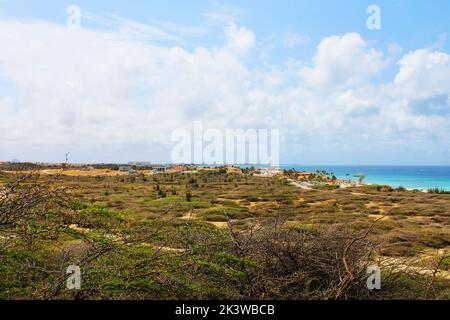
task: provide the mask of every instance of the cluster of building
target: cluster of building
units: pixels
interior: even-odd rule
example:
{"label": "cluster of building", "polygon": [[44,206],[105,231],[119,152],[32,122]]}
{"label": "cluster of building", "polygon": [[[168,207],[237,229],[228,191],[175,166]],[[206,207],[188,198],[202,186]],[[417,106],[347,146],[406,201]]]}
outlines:
{"label": "cluster of building", "polygon": [[356,187],[364,184],[364,182],[358,182],[351,180],[338,179],[334,176],[328,175],[329,174],[306,172],[295,172],[292,174],[290,174],[290,177],[297,186],[304,188],[308,188],[316,186],[333,186],[341,188]]}
{"label": "cluster of building", "polygon": [[[230,165],[206,167],[207,166],[185,165],[153,165],[148,162],[130,162],[126,165],[111,165],[106,164],[90,165],[79,165],[71,164],[70,167],[74,167],[83,170],[107,169],[134,174],[141,172],[154,174],[169,173],[211,173],[234,174],[246,174],[261,177],[283,177],[288,179],[297,186],[304,188],[309,188],[315,186],[321,185],[338,186],[342,188],[364,185],[364,180],[365,176],[362,174],[354,175],[359,178],[359,182],[352,180],[342,180],[330,175],[323,171],[312,172],[308,172],[292,170],[284,170],[278,167],[248,168],[243,168]],[[17,164],[10,162],[0,162],[0,170],[4,170],[13,169]],[[63,164],[46,164],[45,167],[57,167]],[[44,164],[30,164],[31,165],[44,165]]]}
{"label": "cluster of building", "polygon": [[284,171],[281,168],[277,167],[270,167],[266,168],[260,168],[251,170],[254,171],[251,173],[255,176],[266,177],[274,177],[276,176],[281,177],[285,175]]}
{"label": "cluster of building", "polygon": [[[231,174],[241,174],[244,172],[241,168],[233,166],[203,167],[191,165],[161,165],[159,166],[145,166],[145,169],[151,170],[150,171],[155,174],[166,173],[186,173],[211,172]],[[131,174],[138,172],[139,169],[144,169],[144,167],[134,164],[132,165],[130,164],[126,166],[120,166],[118,170],[122,172],[127,172]]]}
{"label": "cluster of building", "polygon": [[167,173],[186,172],[190,172],[190,168],[186,166],[176,165],[178,166],[152,166],[142,165],[130,164],[126,166],[120,166],[117,171],[123,172],[127,172],[131,174],[137,173],[139,169],[148,169],[153,173],[157,174],[158,173]]}

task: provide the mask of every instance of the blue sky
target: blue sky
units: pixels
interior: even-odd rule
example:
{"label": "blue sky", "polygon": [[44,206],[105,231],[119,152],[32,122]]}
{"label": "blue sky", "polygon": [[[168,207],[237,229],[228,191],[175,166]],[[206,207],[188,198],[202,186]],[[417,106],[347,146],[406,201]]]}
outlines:
{"label": "blue sky", "polygon": [[[261,41],[266,38],[278,33],[291,32],[303,35],[310,39],[308,44],[294,50],[280,51],[272,58],[279,59],[291,56],[306,58],[313,54],[316,44],[324,37],[335,34],[343,34],[349,32],[358,32],[366,39],[376,42],[381,46],[385,47],[394,42],[398,43],[406,50],[412,50],[425,45],[430,45],[439,41],[439,37],[449,32],[449,23],[450,2],[443,0],[434,0],[430,2],[418,0],[387,0],[383,1],[345,0],[340,1],[322,0],[313,1],[301,0],[269,1],[265,0],[259,1],[250,0],[244,1],[167,1],[141,0],[128,1],[108,0],[81,0],[77,1],[43,0],[38,1],[28,0],[1,0],[0,5],[3,19],[36,20],[44,20],[65,25],[67,16],[65,12],[67,7],[73,4],[77,5],[83,10],[99,14],[113,14],[144,23],[155,24],[167,22],[208,30],[208,34],[197,38],[195,44],[216,44],[220,41],[213,29],[220,29],[220,23],[209,20],[208,15],[215,13],[231,17],[238,23],[244,25],[255,32]],[[366,26],[366,8],[374,3],[382,9],[382,29],[375,31],[368,30]],[[102,27],[90,21],[83,21],[84,27],[95,28]],[[449,50],[448,40],[441,49]]]}
{"label": "blue sky", "polygon": [[[194,120],[201,120],[216,128],[280,128],[282,138],[280,161],[286,163],[331,164],[450,164],[450,145],[447,138],[450,131],[450,86],[449,63],[450,2],[446,0],[422,1],[411,0],[369,1],[355,0],[333,1],[143,1],[51,1],[0,0],[0,40],[5,50],[0,51],[0,111],[5,115],[0,130],[4,138],[0,145],[0,159],[7,160],[58,161],[69,150],[75,162],[121,162],[135,160],[168,161],[170,157],[170,132],[180,127],[189,128]],[[66,26],[68,5],[78,5],[82,13],[80,33],[67,33]],[[381,10],[381,30],[369,30],[366,25],[368,5],[378,5]],[[16,128],[25,121],[24,128]]]}

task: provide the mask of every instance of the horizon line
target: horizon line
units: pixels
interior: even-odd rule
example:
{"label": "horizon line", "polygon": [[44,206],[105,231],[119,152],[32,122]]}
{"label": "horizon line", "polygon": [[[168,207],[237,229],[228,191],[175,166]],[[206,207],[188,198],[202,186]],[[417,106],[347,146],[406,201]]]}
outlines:
{"label": "horizon line", "polygon": [[[235,164],[229,163],[220,164],[192,163],[188,164],[184,163],[156,162],[154,163],[150,161],[129,161],[127,162],[68,162],[67,165],[133,165],[133,163],[147,163],[150,165],[181,165],[204,166],[225,166],[229,165],[234,166],[279,166],[277,167],[286,166],[302,166],[306,167],[323,166],[343,167],[348,166],[356,167],[359,166],[371,167],[380,166],[380,167],[385,166],[396,167],[394,166],[403,167],[445,167],[450,166],[450,164],[312,164],[290,163],[281,163],[277,165],[263,164],[253,164],[249,163],[245,164]],[[35,164],[63,164],[66,162],[28,161],[6,161],[0,160],[0,163],[7,163],[24,164],[28,163]]]}

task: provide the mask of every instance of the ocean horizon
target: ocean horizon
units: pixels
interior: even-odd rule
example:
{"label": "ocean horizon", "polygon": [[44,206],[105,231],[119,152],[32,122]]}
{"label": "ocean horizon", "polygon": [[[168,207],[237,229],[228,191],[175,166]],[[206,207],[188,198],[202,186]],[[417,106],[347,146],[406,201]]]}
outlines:
{"label": "ocean horizon", "polygon": [[[427,190],[436,188],[450,192],[450,165],[311,165],[289,164],[281,164],[277,166],[284,170],[288,170],[293,169],[299,171],[314,172],[317,170],[324,170],[340,179],[354,180],[356,181],[360,179],[354,175],[362,173],[366,176],[365,181],[368,184],[388,185],[394,187],[403,187],[408,189]],[[242,168],[247,168],[251,167],[260,168],[271,167],[266,165],[255,165],[247,164],[245,165],[237,165]]]}
{"label": "ocean horizon", "polygon": [[324,170],[334,175],[340,179],[346,179],[359,180],[353,175],[361,173],[366,176],[366,183],[371,184],[388,185],[394,187],[402,187],[410,189],[429,190],[427,189],[438,188],[443,190],[450,191],[450,166],[440,165],[425,165],[421,166],[417,165],[307,165],[283,164],[278,167],[286,170],[293,169],[300,171],[304,171],[313,172],[317,170]]}

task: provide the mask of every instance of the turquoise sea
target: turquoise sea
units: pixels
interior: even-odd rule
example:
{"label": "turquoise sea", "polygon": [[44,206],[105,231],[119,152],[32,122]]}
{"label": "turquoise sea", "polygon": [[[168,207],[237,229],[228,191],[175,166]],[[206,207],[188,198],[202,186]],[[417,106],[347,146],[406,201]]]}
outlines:
{"label": "turquoise sea", "polygon": [[304,171],[313,172],[317,170],[324,170],[335,175],[339,178],[346,179],[353,179],[358,180],[353,176],[358,173],[363,173],[366,177],[366,183],[371,183],[385,185],[389,185],[395,187],[401,186],[406,188],[417,189],[423,189],[438,188],[450,191],[450,166],[348,166],[316,165],[281,165],[281,169],[295,169],[299,171]]}

